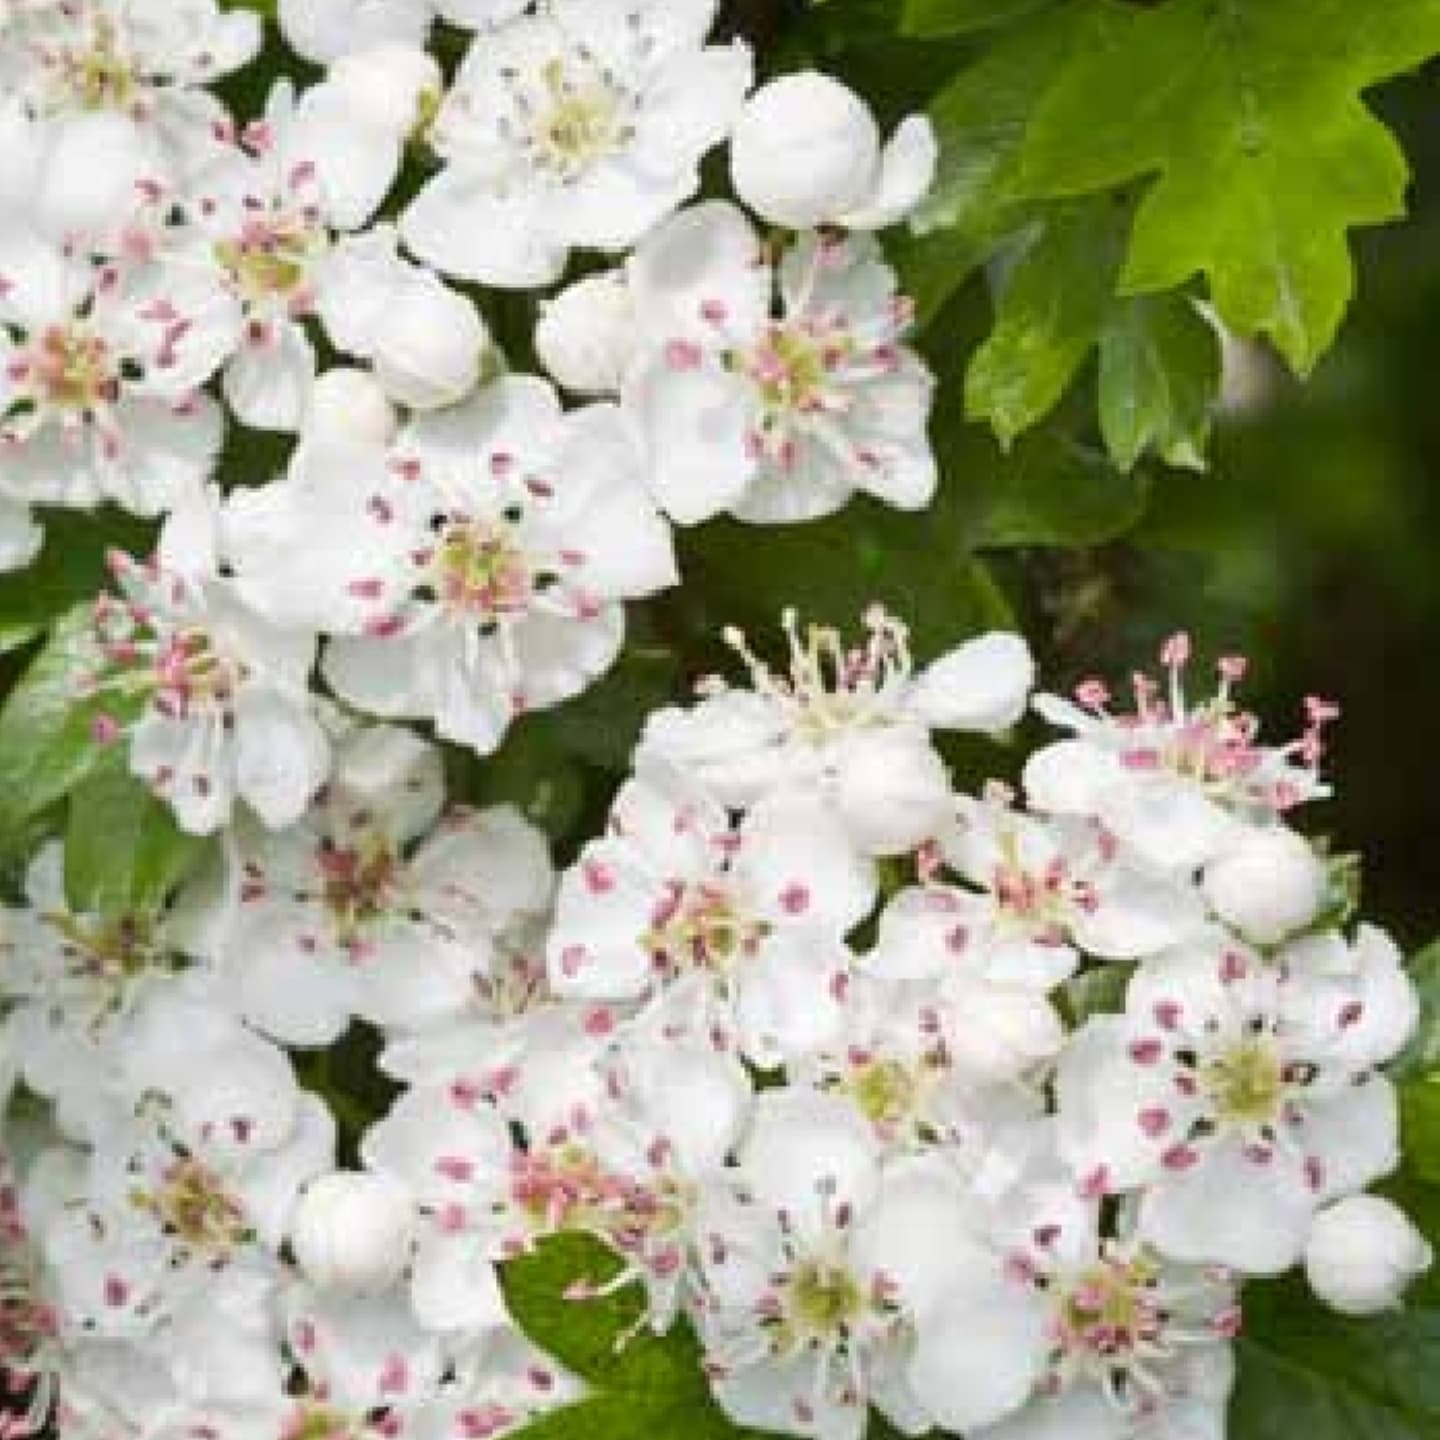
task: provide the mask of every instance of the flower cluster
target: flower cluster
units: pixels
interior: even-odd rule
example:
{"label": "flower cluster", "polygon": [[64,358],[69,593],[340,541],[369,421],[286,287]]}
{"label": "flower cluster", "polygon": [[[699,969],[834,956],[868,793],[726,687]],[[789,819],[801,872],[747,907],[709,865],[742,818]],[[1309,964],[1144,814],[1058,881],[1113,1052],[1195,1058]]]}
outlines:
{"label": "flower cluster", "polygon": [[[330,720],[333,771],[296,823],[278,831],[246,818],[175,897],[121,915],[76,913],[66,902],[59,847],[43,848],[7,924],[5,1055],[29,1093],[50,1102],[25,1166],[6,1184],[5,1363],[40,1382],[37,1417],[57,1380],[67,1435],[491,1436],[581,1392],[517,1330],[500,1285],[505,1264],[555,1233],[580,1231],[610,1248],[654,1332],[693,1327],[717,1402],[739,1426],[829,1440],[859,1440],[872,1405],[907,1435],[939,1427],[988,1440],[1113,1440],[1222,1432],[1245,1281],[1303,1264],[1317,1295],[1351,1314],[1385,1308],[1431,1255],[1396,1207],[1363,1191],[1398,1163],[1396,1095],[1383,1070],[1412,1034],[1418,1005],[1394,945],[1377,928],[1349,924],[1334,865],[1289,823],[1293,807],[1318,794],[1328,706],[1312,700],[1301,739],[1271,746],[1233,696],[1241,662],[1223,659],[1214,695],[1186,695],[1187,641],[1168,642],[1163,682],[1137,677],[1130,711],[1094,680],[1033,707],[1074,732],[1031,753],[1020,786],[955,792],[943,756],[946,731],[1004,732],[1025,713],[1035,668],[1018,636],[990,633],[917,667],[902,623],[876,609],[860,642],[786,616],[787,660],[771,663],[733,633],[748,684],[703,681],[697,703],[652,715],[604,831],[557,877],[542,836],[512,809],[446,810],[439,749],[400,727]],[[320,1058],[359,1020],[377,1034],[394,1099],[358,1136],[358,1164],[340,1167]],[[1124,1005],[1090,1014],[1081,977],[1116,975]],[[580,1275],[565,1298],[582,1307],[594,1288]]]}
{"label": "flower cluster", "polygon": [[[932,377],[906,340],[913,313],[877,238],[923,198],[937,161],[928,122],[912,116],[889,136],[847,87],[811,71],[756,84],[746,44],[715,39],[717,0],[279,0],[278,30],[314,83],[277,82],[258,115],[233,115],[216,88],[257,56],[260,22],[215,0],[0,0],[0,570],[25,571],[55,510],[116,506],[156,523],[153,554],[115,553],[75,646],[92,773],[145,787],[202,859],[170,883],[85,901],[73,850],[44,840],[0,917],[0,1377],[21,1412],[0,1434],[143,1440],[491,1440],[586,1391],[516,1323],[502,1285],[506,1264],[562,1231],[608,1247],[653,1333],[693,1332],[716,1401],[738,1426],[826,1440],[860,1440],[873,1406],[905,1435],[941,1428],[978,1440],[1141,1440],[1222,1435],[1245,1280],[1302,1266],[1322,1300],[1357,1315],[1392,1305],[1431,1256],[1403,1213],[1366,1190],[1398,1163],[1396,1095],[1384,1071],[1415,1028],[1417,999],[1387,936],[1351,920],[1340,867],[1290,823],[1321,782],[1328,704],[1310,700],[1301,738],[1272,746],[1234,696],[1244,664],[1224,659],[1214,695],[1187,695],[1188,641],[1173,639],[1126,709],[1096,680],[1067,700],[1040,695],[1026,643],[997,631],[921,663],[901,620],[876,607],[857,638],[784,615],[783,651],[726,631],[737,672],[650,716],[603,830],[557,871],[546,837],[516,805],[465,805],[455,770],[498,749],[518,719],[579,696],[622,655],[629,609],[681,582],[675,531],[725,515],[754,526],[815,521],[860,496],[915,511],[933,498]],[[1019,783],[959,792],[949,769],[954,735],[1006,737],[1032,710],[1067,733],[1031,753]],[[542,291],[517,342],[497,291]],[[284,450],[274,473],[244,473],[259,430]],[[701,164],[724,155],[734,197],[701,192]],[[598,1286],[578,1275],[567,1296],[579,1314]]]}

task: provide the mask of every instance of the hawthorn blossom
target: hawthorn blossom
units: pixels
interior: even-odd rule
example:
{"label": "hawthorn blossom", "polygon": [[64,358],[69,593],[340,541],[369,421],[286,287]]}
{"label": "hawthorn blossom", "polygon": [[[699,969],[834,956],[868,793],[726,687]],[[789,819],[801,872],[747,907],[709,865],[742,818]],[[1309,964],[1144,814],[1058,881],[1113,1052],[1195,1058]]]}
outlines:
{"label": "hawthorn blossom", "polygon": [[693,774],[725,804],[744,807],[777,788],[813,789],[860,850],[881,856],[911,849],[949,829],[954,805],[946,767],[932,744],[936,730],[1000,732],[1023,714],[1035,667],[1021,637],[996,631],[965,643],[916,672],[904,623],[877,607],[865,615],[865,643],[851,646],[837,629],[813,625],[801,630],[794,612],[783,615],[789,663],[788,674],[755,655],[739,631],[726,631],[726,640],[747,664],[751,686],[733,689],[719,679],[704,682],[702,701],[690,709],[666,708],[648,718],[637,755],[639,764],[654,756]]}
{"label": "hawthorn blossom", "polygon": [[0,493],[7,522],[0,534],[0,550],[22,565],[33,552],[15,533],[21,506],[40,504],[91,508],[109,499],[138,514],[153,515],[169,510],[208,479],[222,438],[221,412],[199,390],[227,356],[237,333],[238,313],[223,288],[202,272],[158,260],[153,263],[96,262],[69,254],[13,220],[0,225]]}
{"label": "hawthorn blossom", "polygon": [[914,307],[896,291],[896,279],[872,239],[804,233],[779,256],[768,252],[743,212],[726,201],[703,202],[676,215],[639,242],[626,268],[640,340],[620,393],[658,460],[652,480],[659,503],[679,524],[693,524],[726,511],[751,523],[794,523],[831,515],[859,491],[906,511],[926,507],[937,487],[936,463],[926,434],[935,381],[918,356],[903,344]]}
{"label": "hawthorn blossom", "polygon": [[851,959],[844,938],[870,911],[877,889],[873,869],[830,824],[823,806],[800,792],[781,792],[754,805],[738,828],[723,807],[681,776],[660,772],[631,779],[616,798],[607,837],[590,843],[562,878],[547,953],[550,983],[561,997],[609,1001],[659,1000],[694,1036],[733,1040],[745,1057],[764,1068],[832,1040],[843,1023],[842,1001]]}
{"label": "hawthorn blossom", "polygon": [[[101,654],[100,671],[87,683],[91,694],[113,704],[116,712],[101,710],[96,721],[97,740],[108,743],[128,734],[130,769],[172,807],[182,829],[208,835],[228,824],[236,799],[243,800],[267,826],[279,828],[297,821],[329,770],[329,741],[316,716],[308,684],[316,647],[312,635],[272,624],[245,607],[229,579],[219,576],[214,517],[206,498],[166,525],[156,557],[146,563],[114,551],[109,560],[119,595],[103,594],[95,605],[95,626]],[[138,706],[138,716],[126,724],[120,718]]]}
{"label": "hawthorn blossom", "polygon": [[942,1415],[948,1425],[968,1430],[1001,1417],[1023,1403],[1040,1371],[1045,1339],[1042,1313],[979,1231],[963,1189],[942,1166],[925,1159],[879,1163],[869,1127],[838,1097],[783,1090],[762,1095],[734,1177],[707,1197],[700,1220],[703,1287],[695,1317],[716,1399],[737,1426],[833,1440],[860,1440],[872,1402],[903,1433],[923,1433]]}
{"label": "hawthorn blossom", "polygon": [[1306,702],[1307,728],[1301,738],[1281,746],[1260,745],[1258,717],[1237,707],[1231,689],[1245,675],[1246,663],[1240,656],[1221,659],[1217,694],[1197,704],[1188,700],[1184,679],[1191,652],[1190,638],[1178,633],[1167,642],[1161,656],[1169,678],[1164,686],[1144,674],[1134,676],[1135,711],[1112,712],[1110,691],[1101,680],[1087,680],[1077,690],[1078,705],[1049,694],[1036,697],[1035,710],[1051,723],[1075,731],[1075,739],[1054,742],[1031,755],[1023,777],[1030,806],[1047,813],[1092,815],[1146,863],[1163,870],[1191,869],[1215,857],[1242,837],[1245,826],[1266,824],[1301,803],[1330,794],[1317,771],[1324,752],[1323,729],[1339,712],[1333,704],[1313,697]]}
{"label": "hawthorn blossom", "polygon": [[573,246],[619,252],[691,197],[699,185],[699,161],[725,137],[752,79],[752,61],[746,45],[705,46],[717,9],[716,0],[551,0],[545,7],[523,13],[475,38],[429,131],[429,142],[444,164],[405,211],[400,224],[407,246],[418,258],[449,274],[495,287],[541,287],[559,279]]}
{"label": "hawthorn blossom", "polygon": [[377,1025],[413,1031],[463,1013],[503,930],[545,909],[553,878],[545,840],[512,806],[444,814],[440,753],[406,731],[378,727],[354,731],[338,745],[332,778],[307,815],[277,833],[243,826],[236,830],[224,875],[213,894],[197,898],[190,919],[209,935],[208,947],[240,1013],[263,1031],[290,1045],[330,1044],[357,1016]]}
{"label": "hawthorn blossom", "polygon": [[1391,1170],[1398,1160],[1397,1103],[1392,1083],[1376,1070],[1402,1048],[1415,1024],[1416,1002],[1393,945],[1367,926],[1350,952],[1340,943],[1319,956],[1312,945],[1270,962],[1223,935],[1190,943],[1142,965],[1129,984],[1124,1016],[1094,1016],[1070,1039],[1058,1066],[1059,1145],[1086,1189],[1098,1194],[1139,1190],[1138,1233],[1162,1252],[1184,1262],[1218,1262],[1252,1274],[1278,1274],[1298,1261],[1317,1208],[1359,1190]]}
{"label": "hawthorn blossom", "polygon": [[412,421],[387,455],[373,446],[305,445],[285,482],[232,499],[227,522],[242,595],[282,624],[310,624],[333,634],[322,668],[334,691],[355,707],[379,718],[432,718],[440,735],[485,753],[495,750],[515,716],[560,703],[583,690],[615,661],[624,635],[623,600],[656,592],[676,580],[671,535],[637,479],[643,464],[617,411],[602,405],[564,414],[551,387],[534,377],[508,375],[456,408]]}
{"label": "hawthorn blossom", "polygon": [[[242,422],[265,429],[296,430],[302,420],[317,365],[305,320],[317,313],[331,339],[346,351],[370,353],[375,307],[383,307],[399,278],[410,278],[414,270],[396,255],[386,226],[349,240],[345,235],[365,227],[393,184],[401,160],[401,139],[361,123],[344,95],[322,84],[297,97],[288,81],[272,89],[263,118],[245,126],[196,179],[185,204],[195,261],[225,286],[245,315],[241,343],[224,371],[224,392],[228,404]],[[483,334],[476,340],[476,357],[484,343]]]}
{"label": "hawthorn blossom", "polygon": [[0,1012],[9,1012],[0,1030],[15,1065],[31,1089],[53,1102],[59,1128],[78,1140],[93,1134],[108,1112],[105,1104],[115,1065],[114,1048],[131,1014],[148,996],[163,988],[185,963],[168,935],[160,903],[113,912],[73,910],[65,897],[63,844],[52,841],[39,851],[26,871],[24,907],[0,908]]}
{"label": "hawthorn blossom", "polygon": [[57,125],[98,112],[113,113],[131,123],[164,172],[179,180],[189,176],[208,154],[215,128],[228,120],[223,105],[204,88],[239,69],[258,53],[263,33],[258,15],[224,7],[215,0],[68,0],[24,7],[9,21],[0,41],[0,79],[6,92],[19,98],[32,115]]}
{"label": "hawthorn blossom", "polygon": [[333,66],[339,60],[389,45],[419,45],[425,42],[433,19],[438,17],[453,25],[480,30],[506,22],[530,7],[531,0],[279,0],[276,17],[283,37],[294,51],[317,65]]}

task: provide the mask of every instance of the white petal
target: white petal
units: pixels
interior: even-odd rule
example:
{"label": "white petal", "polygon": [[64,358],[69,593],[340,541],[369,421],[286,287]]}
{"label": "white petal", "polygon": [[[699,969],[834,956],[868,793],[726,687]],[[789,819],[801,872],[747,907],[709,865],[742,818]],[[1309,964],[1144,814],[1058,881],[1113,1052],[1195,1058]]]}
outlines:
{"label": "white petal", "polygon": [[240,794],[270,828],[280,829],[298,820],[329,772],[329,747],[326,735],[304,702],[284,695],[265,685],[245,685],[236,697],[236,785]]}
{"label": "white petal", "polygon": [[934,728],[996,732],[1013,726],[1023,714],[1035,676],[1035,663],[1023,638],[1007,632],[995,632],[970,641],[925,668],[916,679],[907,697],[907,709]]}
{"label": "white petal", "polygon": [[298,324],[282,323],[271,332],[273,338],[263,342],[245,341],[224,371],[224,392],[228,402],[241,422],[258,429],[291,432],[299,429],[305,414],[315,375],[315,355],[308,339]]}
{"label": "white petal", "polygon": [[840,224],[855,230],[877,230],[896,224],[907,216],[927,194],[933,183],[939,156],[937,138],[928,117],[916,115],[903,121],[882,150],[877,186],[861,205],[836,218]]}

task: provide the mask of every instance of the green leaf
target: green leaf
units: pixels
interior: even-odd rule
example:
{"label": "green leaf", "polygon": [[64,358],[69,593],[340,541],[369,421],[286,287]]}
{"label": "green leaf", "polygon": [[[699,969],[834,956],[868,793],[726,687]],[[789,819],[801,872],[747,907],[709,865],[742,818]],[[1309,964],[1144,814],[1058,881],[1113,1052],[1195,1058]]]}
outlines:
{"label": "green leaf", "polygon": [[208,848],[207,842],[179,830],[168,807],[128,772],[119,753],[111,752],[111,758],[75,789],[70,798],[65,845],[65,880],[68,897],[75,910],[114,913],[151,909],[160,905],[200,860]]}
{"label": "green leaf", "polygon": [[29,642],[59,615],[104,587],[108,579],[104,556],[114,547],[143,555],[151,549],[154,527],[110,508],[97,513],[55,512],[43,516],[46,540],[40,556],[24,570],[0,576],[0,654]]}
{"label": "green leaf", "polygon": [[1001,289],[994,330],[973,358],[966,377],[965,405],[967,417],[989,421],[1004,446],[1054,408],[1100,336],[1111,297],[1113,280],[1119,261],[1119,227],[1116,207],[1108,201],[1089,199],[1052,208],[1035,230]]}
{"label": "green leaf", "polygon": [[599,1392],[583,1401],[545,1416],[521,1432],[528,1440],[655,1440],[663,1436],[713,1437],[717,1440],[743,1440],[743,1435],[715,1406],[706,1381],[698,1345],[683,1323],[662,1338],[639,1326],[646,1305],[638,1285],[585,1300],[565,1300],[565,1293],[576,1281],[602,1285],[622,1268],[616,1257],[592,1238],[575,1234],[562,1234],[543,1240],[533,1252],[505,1264],[501,1279],[510,1313],[531,1339]]}
{"label": "green leaf", "polygon": [[1420,1290],[1405,1311],[1351,1321],[1322,1308],[1297,1280],[1247,1285],[1244,1293],[1246,1330],[1238,1345],[1239,1380],[1230,1415],[1229,1434],[1233,1440],[1282,1440],[1301,1435],[1307,1440],[1433,1440],[1440,1431],[1440,1367],[1433,1362],[1440,1349],[1440,1304],[1430,1287]]}
{"label": "green leaf", "polygon": [[936,180],[929,196],[913,217],[914,238],[896,237],[891,249],[923,323],[934,317],[957,287],[1003,242],[1020,236],[1041,212],[1019,189],[1021,151],[1032,112],[1062,71],[1073,50],[1083,44],[1092,18],[1089,4],[1043,12],[1029,22],[1005,29],[979,59],[961,69],[927,107],[941,147]]}
{"label": "green leaf", "polygon": [[599,1242],[582,1234],[564,1233],[542,1240],[533,1251],[504,1265],[501,1280],[510,1313],[530,1339],[583,1379],[608,1391],[705,1391],[698,1346],[689,1332],[680,1327],[664,1338],[636,1328],[646,1308],[643,1292],[639,1284],[583,1301],[564,1298],[573,1284],[603,1285],[621,1270],[621,1262]]}
{"label": "green leaf", "polygon": [[1363,106],[1360,90],[1420,63],[1440,49],[1440,0],[1389,0],[1382,8],[1358,10],[1350,0],[1182,0],[1146,8],[1094,0],[1086,5],[1092,32],[1032,115],[1021,158],[1023,192],[1033,198],[1075,195],[1155,176],[1141,199],[1120,283],[1127,294],[1171,289],[1204,272],[1218,313],[1237,334],[1270,336],[1297,372],[1306,372],[1329,345],[1347,306],[1355,281],[1346,237],[1350,228],[1388,221],[1402,215],[1408,170],[1391,133]]}
{"label": "green leaf", "polygon": [[1201,469],[1221,377],[1219,337],[1182,293],[1124,298],[1109,311],[1099,342],[1099,410],[1101,431],[1111,457],[1123,468],[1129,470],[1144,452],[1151,449],[1170,465]]}
{"label": "green leaf", "polygon": [[82,681],[95,671],[100,658],[93,637],[89,606],[79,606],[57,623],[47,643],[0,709],[0,853],[13,853],[25,835],[28,821],[67,795],[102,763],[106,753],[93,736],[94,721],[103,713],[117,714],[119,708],[102,697],[86,696]]}
{"label": "green leaf", "polygon": [[625,771],[645,720],[652,711],[680,697],[679,665],[674,654],[660,645],[630,645],[615,666],[590,689],[546,714],[549,732],[567,754],[612,771]]}
{"label": "green leaf", "polygon": [[1004,458],[993,454],[973,467],[983,505],[975,541],[980,547],[1051,546],[1092,546],[1115,538],[1132,528],[1144,513],[1150,482],[1144,470],[1121,472],[1102,455],[1048,429],[1027,437]]}
{"label": "green leaf", "polygon": [[956,34],[1007,24],[1055,4],[1058,0],[905,0],[901,23],[902,33],[923,37]]}

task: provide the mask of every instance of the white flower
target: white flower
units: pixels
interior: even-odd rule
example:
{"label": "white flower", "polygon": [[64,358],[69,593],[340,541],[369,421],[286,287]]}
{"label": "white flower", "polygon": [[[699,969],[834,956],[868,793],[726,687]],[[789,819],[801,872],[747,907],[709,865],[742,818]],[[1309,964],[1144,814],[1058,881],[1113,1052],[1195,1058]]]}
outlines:
{"label": "white flower", "polygon": [[734,1184],[714,1187],[702,1205],[700,1257],[704,1284],[695,1313],[716,1400],[737,1425],[832,1440],[859,1440],[872,1402],[906,1433],[921,1433],[938,1420],[968,1431],[1022,1404],[1038,1374],[1045,1349],[1043,1314],[1024,1285],[1008,1277],[1000,1258],[971,1227],[971,1206],[944,1166],[924,1159],[880,1164],[868,1126],[842,1100],[806,1091],[775,1091],[761,1095]]}
{"label": "white flower", "polygon": [[802,234],[772,267],[749,220],[732,204],[716,201],[696,205],[663,224],[639,243],[627,267],[641,343],[621,394],[658,459],[652,480],[661,505],[680,523],[691,524],[726,510],[755,524],[810,520],[839,510],[857,490],[905,510],[925,507],[937,486],[936,464],[925,434],[935,381],[918,357],[901,343],[913,311],[872,239]]}
{"label": "white flower", "polygon": [[869,912],[877,889],[873,869],[830,824],[823,806],[801,793],[780,793],[757,804],[736,829],[724,809],[681,777],[661,772],[636,777],[621,790],[612,812],[609,837],[588,844],[578,863],[563,875],[547,952],[551,984],[561,997],[621,1001],[667,998],[698,1035],[734,1036],[744,1056],[765,1067],[832,1041],[843,1019],[841,1004],[849,958],[843,937]]}
{"label": "white flower", "polygon": [[1246,830],[1206,866],[1201,883],[1204,896],[1219,917],[1252,943],[1264,945],[1275,944],[1312,923],[1326,899],[1327,869],[1306,840],[1281,824]]}
{"label": "white flower", "polygon": [[[1102,1236],[1098,1204],[1079,1200],[1059,1176],[1037,1175],[1034,1160],[1015,1188],[996,1197],[1000,1232],[1007,1238],[1011,1274],[1030,1281],[1047,1312],[1048,1357],[1031,1401],[998,1423],[973,1432],[979,1440],[1169,1440],[1180,1437],[1221,1436],[1235,1368],[1229,1343],[1242,1327],[1235,1277],[1216,1267],[1187,1266],[1168,1261],[1130,1233],[1129,1219],[1121,1213],[1118,1237]],[[946,1364],[947,1353],[940,1351],[936,1363]]]}
{"label": "white flower", "polygon": [[1399,1307],[1407,1285],[1431,1266],[1434,1256],[1430,1244],[1396,1205],[1379,1197],[1358,1194],[1321,1210],[1314,1218],[1304,1254],[1305,1274],[1313,1292],[1330,1307],[1350,1315],[1365,1315]]}
{"label": "white flower", "polygon": [[537,354],[548,374],[564,389],[583,395],[615,394],[619,392],[637,340],[633,301],[622,269],[581,278],[544,304],[534,337]]}
{"label": "white flower", "polygon": [[215,914],[212,947],[239,1012],[266,1032],[292,1045],[322,1045],[337,1039],[355,1014],[379,1026],[413,1029],[454,1018],[465,1011],[478,979],[488,971],[495,939],[508,925],[545,908],[552,882],[547,848],[540,834],[512,806],[441,816],[443,792],[439,752],[405,731],[380,728],[356,731],[339,746],[332,781],[308,815],[282,832],[239,829],[221,889],[209,906]]}
{"label": "white flower", "polygon": [[13,222],[0,226],[0,492],[11,502],[91,507],[107,499],[144,516],[165,512],[208,478],[221,441],[222,421],[217,407],[198,391],[228,355],[237,333],[238,312],[223,288],[204,272],[162,260],[147,264],[102,263],[71,255]]}
{"label": "white flower", "polygon": [[113,1044],[135,1008],[170,979],[183,962],[167,932],[158,901],[154,906],[117,913],[75,913],[65,899],[63,845],[53,841],[39,851],[26,872],[24,908],[0,909],[0,1009],[12,1006],[5,1035],[10,1057],[30,1088],[54,1102],[56,1121],[66,1133],[79,1140],[98,1133],[109,1116],[108,1100],[116,1061]]}
{"label": "white flower", "polygon": [[759,88],[748,100],[737,121],[731,141],[731,173],[738,198],[765,220],[800,230],[828,223],[864,230],[878,229],[899,222],[920,202],[932,184],[938,153],[933,129],[925,116],[912,116],[903,123],[882,151],[877,123],[864,101],[840,82],[811,70],[782,76]]}
{"label": "white flower", "polygon": [[219,101],[202,88],[244,66],[259,51],[262,35],[260,18],[249,11],[224,9],[216,0],[75,0],[64,4],[47,4],[20,14],[0,40],[0,74],[5,76],[7,89],[41,117],[62,119],[97,111],[114,112],[135,125],[162,165],[181,178],[192,173],[208,152],[215,128],[229,119]]}
{"label": "white flower", "polygon": [[294,431],[303,417],[315,371],[314,350],[302,322],[316,312],[340,348],[368,355],[369,330],[358,331],[359,319],[386,302],[397,275],[409,270],[385,244],[386,227],[358,241],[365,264],[336,246],[341,233],[360,229],[372,216],[394,180],[400,161],[401,137],[359,122],[344,91],[321,84],[297,99],[288,81],[272,88],[263,119],[247,126],[198,176],[186,201],[196,266],[224,284],[244,312],[243,343],[225,370],[225,397],[237,416],[249,426]]}
{"label": "white flower", "polygon": [[[112,551],[111,567],[120,595],[103,595],[96,603],[96,627],[107,666],[94,683],[95,692],[110,695],[122,715],[139,698],[141,711],[128,728],[131,770],[172,806],[183,829],[208,834],[228,824],[236,799],[243,800],[268,827],[279,828],[297,821],[329,770],[329,748],[307,687],[315,653],[315,639],[304,632],[277,627],[245,607],[229,580],[217,576],[213,516],[206,496],[170,519],[157,558],[146,563]],[[120,721],[106,714],[100,722],[120,731]]]}
{"label": "white flower", "polygon": [[279,1273],[278,1252],[297,1192],[307,1178],[333,1165],[334,1126],[323,1103],[300,1092],[283,1054],[213,1007],[187,996],[156,997],[137,1014],[125,1039],[122,1092],[134,1107],[133,1119],[101,1136],[82,1173],[54,1192],[39,1222],[44,1254],[55,1275],[63,1334],[130,1346],[150,1368],[158,1367],[173,1389],[196,1400],[239,1401],[270,1391],[279,1383],[280,1363],[270,1336],[269,1302]]}
{"label": "white flower", "polygon": [[1048,813],[1093,815],[1146,863],[1168,871],[1192,869],[1221,854],[1239,838],[1245,825],[1267,824],[1299,803],[1330,793],[1318,776],[1323,727],[1339,713],[1334,705],[1311,697],[1306,704],[1308,727],[1301,739],[1275,748],[1260,745],[1258,718],[1236,706],[1230,689],[1245,673],[1246,661],[1230,656],[1219,661],[1220,686],[1215,696],[1195,705],[1188,701],[1182,679],[1192,651],[1188,636],[1177,634],[1166,643],[1161,658],[1169,673],[1167,689],[1142,674],[1135,677],[1135,713],[1112,713],[1108,689],[1098,680],[1085,681],[1077,690],[1078,706],[1052,695],[1037,696],[1035,707],[1049,722],[1074,730],[1077,738],[1052,744],[1030,756],[1023,781],[1031,806]]}
{"label": "white flower", "polygon": [[290,480],[231,500],[232,538],[242,593],[284,624],[310,623],[338,635],[325,656],[325,675],[344,700],[378,717],[433,718],[441,736],[489,753],[497,746],[514,716],[572,698],[608,668],[621,648],[624,599],[653,593],[676,580],[670,534],[636,477],[641,464],[619,414],[605,405],[565,414],[549,385],[532,377],[505,377],[456,408],[414,421],[389,455],[306,447]]}
{"label": "white flower", "polygon": [[1069,976],[1083,952],[1102,959],[1137,960],[1177,944],[1200,925],[1202,912],[1192,888],[1133,869],[1099,826],[1065,816],[1048,821],[1014,811],[1008,789],[995,786],[982,801],[959,796],[955,825],[942,840],[942,851],[949,864],[984,895],[953,891],[949,934],[953,953],[965,953],[997,978],[1023,978],[1055,984]]}
{"label": "white flower", "polygon": [[540,13],[524,14],[475,40],[428,134],[445,165],[406,211],[401,224],[407,245],[420,259],[456,276],[489,285],[526,288],[558,280],[572,246],[617,251],[628,246],[695,192],[702,155],[725,137],[751,80],[751,58],[745,45],[704,46],[716,9],[715,0],[553,0]]}
{"label": "white flower", "polygon": [[1317,975],[1299,963],[1267,962],[1221,935],[1144,963],[1130,983],[1124,1017],[1094,1017],[1077,1033],[1059,1059],[1059,1146],[1089,1192],[1140,1190],[1139,1233],[1165,1253],[1186,1261],[1215,1261],[1252,1274],[1275,1274],[1296,1263],[1318,1206],[1362,1188],[1394,1167],[1398,1157],[1396,1099],[1392,1083],[1372,1070],[1403,1046],[1415,1013],[1397,957],[1380,945],[1358,949],[1354,975]]}
{"label": "white flower", "polygon": [[384,1290],[398,1280],[409,1258],[415,1227],[414,1209],[407,1191],[384,1177],[358,1172],[338,1171],[312,1179],[303,1191],[290,1226],[290,1239],[297,1262],[308,1280],[319,1289],[371,1294]]}
{"label": "white flower", "polygon": [[789,674],[777,671],[753,653],[738,631],[725,636],[748,665],[751,689],[729,689],[720,681],[707,682],[708,697],[691,709],[668,708],[651,715],[643,733],[638,758],[654,757],[693,774],[725,804],[743,807],[780,788],[809,788],[821,796],[858,849],[881,856],[911,849],[949,828],[954,805],[947,770],[932,744],[932,730],[1002,731],[1022,715],[1035,671],[1022,638],[998,631],[968,642],[916,672],[904,624],[877,607],[865,615],[866,643],[850,647],[837,629],[811,625],[802,633],[792,612],[783,617],[789,650]]}

